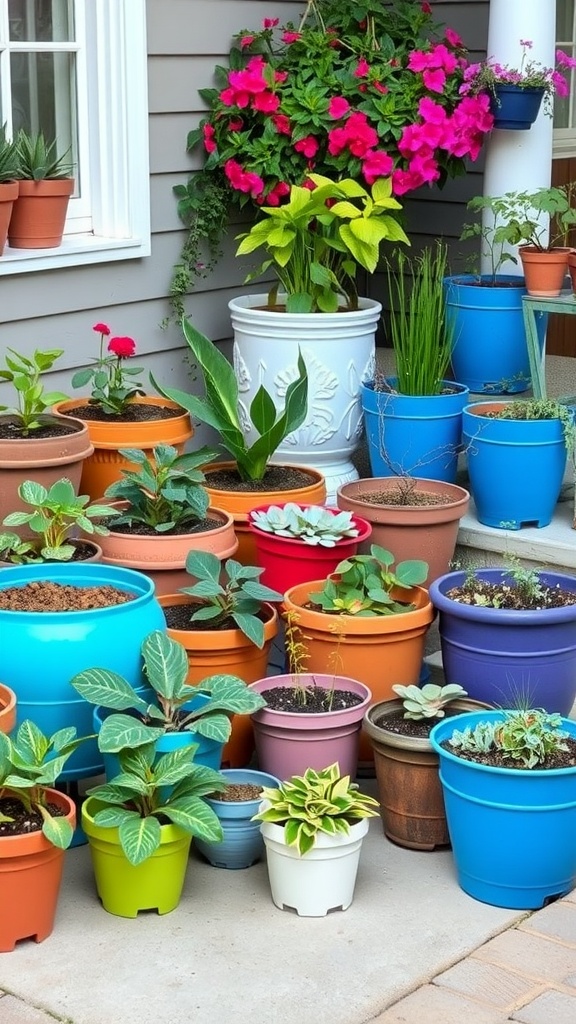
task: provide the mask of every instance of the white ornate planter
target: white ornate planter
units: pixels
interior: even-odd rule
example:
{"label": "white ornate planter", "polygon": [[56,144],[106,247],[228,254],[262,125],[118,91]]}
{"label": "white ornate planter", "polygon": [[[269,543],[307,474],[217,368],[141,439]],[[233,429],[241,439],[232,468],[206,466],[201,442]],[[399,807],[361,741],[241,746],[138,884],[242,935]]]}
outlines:
{"label": "white ornate planter", "polygon": [[248,409],[261,383],[281,407],[289,383],[297,377],[297,360],[299,347],[306,364],[309,381],[308,415],[300,428],[289,435],[278,449],[273,461],[314,467],[326,476],[327,503],[334,502],[338,486],[359,477],[350,458],[361,441],[363,428],[360,385],[373,377],[375,362],[375,334],[382,308],[379,302],[365,298],[360,298],[358,311],[329,314],[290,314],[265,309],[268,296],[261,294],[238,297],[229,303],[234,334],[233,360],[240,390],[240,414],[247,437],[253,441],[257,436],[249,424]]}

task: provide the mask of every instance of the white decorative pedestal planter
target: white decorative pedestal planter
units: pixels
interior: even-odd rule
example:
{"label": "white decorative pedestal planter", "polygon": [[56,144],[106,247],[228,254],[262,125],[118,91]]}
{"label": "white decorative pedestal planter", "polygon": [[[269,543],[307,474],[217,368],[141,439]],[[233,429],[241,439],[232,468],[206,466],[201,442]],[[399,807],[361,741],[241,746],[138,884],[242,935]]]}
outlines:
{"label": "white decorative pedestal planter", "polygon": [[365,298],[359,299],[359,310],[329,314],[290,314],[266,308],[267,294],[241,296],[229,303],[234,334],[233,360],[240,391],[240,415],[245,433],[252,443],[257,437],[249,422],[247,411],[259,387],[263,384],[277,405],[282,408],[287,387],[297,376],[297,361],[299,348],[307,368],[309,385],[308,414],[301,427],[289,435],[277,450],[273,462],[312,466],[326,476],[327,504],[334,503],[338,486],[359,477],[351,459],[362,438],[363,422],[360,393],[360,384],[374,377],[375,357],[375,335],[382,308],[379,302]]}

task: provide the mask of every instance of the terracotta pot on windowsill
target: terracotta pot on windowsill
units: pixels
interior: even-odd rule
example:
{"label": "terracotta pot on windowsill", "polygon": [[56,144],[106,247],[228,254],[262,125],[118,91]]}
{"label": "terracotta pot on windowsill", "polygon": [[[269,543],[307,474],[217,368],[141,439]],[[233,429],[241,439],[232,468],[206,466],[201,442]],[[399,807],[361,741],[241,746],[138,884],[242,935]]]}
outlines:
{"label": "terracotta pot on windowsill", "polygon": [[12,248],[54,248],[61,245],[69,200],[74,188],[75,182],[73,178],[60,178],[62,179],[20,180],[17,200],[14,204],[8,232],[9,243]]}
{"label": "terracotta pot on windowsill", "polygon": [[19,182],[16,181],[12,182],[4,182],[0,183],[0,257],[3,253],[14,204],[18,197],[19,186]]}

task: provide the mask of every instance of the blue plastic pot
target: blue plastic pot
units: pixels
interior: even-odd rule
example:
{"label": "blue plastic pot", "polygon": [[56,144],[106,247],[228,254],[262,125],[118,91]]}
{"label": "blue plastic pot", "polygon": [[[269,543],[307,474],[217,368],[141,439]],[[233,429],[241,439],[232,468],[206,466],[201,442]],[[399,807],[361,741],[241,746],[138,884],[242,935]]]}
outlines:
{"label": "blue plastic pot", "polygon": [[[0,574],[0,591],[42,579],[77,586],[112,586],[135,595],[134,599],[120,605],[83,611],[65,612],[20,612],[0,610],[0,679],[17,693],[18,722],[31,718],[46,735],[68,726],[75,726],[80,737],[92,734],[92,706],[70,686],[70,679],[81,671],[98,666],[117,672],[137,688],[143,688],[141,648],[144,638],[152,631],[165,628],[165,618],[155,597],[153,582],[146,576],[136,571],[94,563],[63,564],[47,563],[43,564],[3,568]],[[84,744],[73,754],[60,778],[64,780],[88,777],[101,773],[104,767],[94,739]]]}
{"label": "blue plastic pot", "polygon": [[506,130],[528,130],[537,118],[544,94],[544,88],[532,87],[523,88],[513,84],[495,84],[494,89],[495,95],[491,96],[490,108],[494,118],[494,128]]}
{"label": "blue plastic pot", "polygon": [[[480,711],[442,720],[430,732],[430,742],[440,761],[440,774],[448,826],[459,883],[463,890],[476,899],[493,906],[512,909],[537,910],[547,902],[569,892],[576,883],[576,767],[547,770],[491,767],[464,760],[442,746],[455,729],[462,730],[487,720],[502,720],[505,714],[500,711]],[[564,719],[561,727],[576,739],[576,722]]]}
{"label": "blue plastic pot", "polygon": [[524,526],[546,527],[550,523],[559,497],[566,465],[567,452],[562,423],[559,419],[547,420],[513,420],[493,418],[488,414],[503,408],[504,402],[481,402],[466,406],[463,413],[463,437],[467,460],[471,492],[475,501],[477,518],[483,524],[496,528],[517,530]]}
{"label": "blue plastic pot", "polygon": [[[230,869],[245,869],[260,860],[264,853],[264,844],[260,829],[260,823],[251,820],[258,810],[261,800],[257,799],[234,802],[220,800],[216,798],[206,798],[208,802],[220,820],[224,835],[223,841],[218,843],[209,843],[198,838],[194,838],[194,846],[213,866]],[[230,784],[247,784],[276,788],[280,786],[280,780],[271,774],[249,769],[226,769],[222,773]]]}
{"label": "blue plastic pot", "polygon": [[[360,386],[372,477],[388,477],[407,474],[423,478],[455,483],[458,454],[461,446],[462,410],[469,400],[468,387],[445,380],[445,387],[451,389],[449,393],[433,396],[410,396],[388,392],[375,392],[373,382]],[[386,378],[392,389],[396,386],[396,378]]]}
{"label": "blue plastic pot", "polygon": [[[452,588],[463,586],[467,573],[460,571],[447,574],[430,583],[429,592],[433,605],[440,612],[438,621],[444,672],[446,683],[459,683],[472,698],[494,706],[506,708],[521,706],[540,707],[567,717],[576,697],[576,605],[552,609],[515,611],[462,604],[446,596]],[[576,577],[544,571],[541,575],[542,583],[576,593]],[[477,571],[478,579],[495,582],[511,579],[503,569],[492,568]]]}
{"label": "blue plastic pot", "polygon": [[[522,296],[527,293],[523,277],[509,275],[496,275],[497,286],[489,285],[490,275],[461,275],[444,279],[447,318],[454,331],[452,358],[452,368],[455,379],[466,385],[471,392],[499,395],[523,392],[530,387],[531,379],[523,319]],[[548,314],[538,317],[539,338],[542,346]]]}

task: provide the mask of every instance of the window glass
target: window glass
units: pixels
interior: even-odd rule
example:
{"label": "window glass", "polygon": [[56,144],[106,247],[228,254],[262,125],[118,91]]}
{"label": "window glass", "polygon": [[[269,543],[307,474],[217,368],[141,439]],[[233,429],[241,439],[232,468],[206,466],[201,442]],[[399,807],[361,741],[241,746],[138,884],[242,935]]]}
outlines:
{"label": "window glass", "polygon": [[[575,15],[575,0],[557,0],[556,11],[556,34],[557,46],[570,56],[576,56],[574,19]],[[554,128],[559,129],[572,129],[574,125],[574,94],[575,80],[573,71],[566,69],[563,72],[569,84],[569,95],[565,97],[555,97],[554,106]]]}
{"label": "window glass", "polygon": [[60,42],[67,41],[73,38],[73,6],[70,0],[8,0],[8,11],[9,37],[11,41],[18,42],[24,41],[41,42]]}

